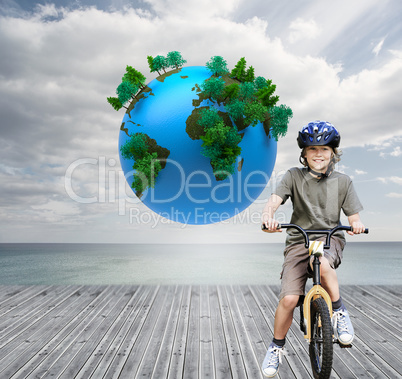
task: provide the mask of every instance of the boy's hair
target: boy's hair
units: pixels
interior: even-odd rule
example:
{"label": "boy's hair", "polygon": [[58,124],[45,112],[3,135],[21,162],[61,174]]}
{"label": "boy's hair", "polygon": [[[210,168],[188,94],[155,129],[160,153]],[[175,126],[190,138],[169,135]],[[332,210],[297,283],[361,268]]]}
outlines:
{"label": "boy's hair", "polygon": [[[341,159],[342,151],[338,148],[332,148],[333,151],[331,159],[332,157],[333,159],[333,163],[338,163]],[[304,147],[301,151],[300,158],[299,156],[299,161],[303,166],[308,167],[308,164],[306,158],[305,159],[306,151],[307,147]]]}

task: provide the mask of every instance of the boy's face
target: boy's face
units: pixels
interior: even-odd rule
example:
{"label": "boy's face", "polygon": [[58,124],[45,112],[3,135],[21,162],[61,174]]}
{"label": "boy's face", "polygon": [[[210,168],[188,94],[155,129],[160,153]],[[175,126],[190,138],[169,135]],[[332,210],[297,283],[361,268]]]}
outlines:
{"label": "boy's face", "polygon": [[331,147],[327,146],[308,146],[305,151],[305,157],[310,168],[315,171],[322,173],[325,173],[327,169],[331,159],[333,151]]}

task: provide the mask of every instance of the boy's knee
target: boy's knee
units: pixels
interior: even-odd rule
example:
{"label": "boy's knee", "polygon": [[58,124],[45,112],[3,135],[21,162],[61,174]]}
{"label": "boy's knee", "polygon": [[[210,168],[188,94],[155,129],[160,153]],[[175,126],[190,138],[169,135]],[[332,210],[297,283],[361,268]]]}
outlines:
{"label": "boy's knee", "polygon": [[320,268],[321,274],[322,276],[326,276],[328,273],[332,273],[334,270],[335,272],[334,268],[332,268],[327,258],[323,257],[320,260],[321,264]]}
{"label": "boy's knee", "polygon": [[287,309],[290,310],[291,310],[295,309],[299,301],[300,296],[298,295],[285,295],[281,300],[282,306]]}

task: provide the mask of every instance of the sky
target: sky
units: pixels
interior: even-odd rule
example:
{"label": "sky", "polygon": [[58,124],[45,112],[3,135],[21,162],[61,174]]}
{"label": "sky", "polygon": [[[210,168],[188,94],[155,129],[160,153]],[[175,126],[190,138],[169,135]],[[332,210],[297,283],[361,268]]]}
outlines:
{"label": "sky", "polygon": [[[360,218],[370,230],[369,236],[347,237],[351,241],[399,241],[402,228],[402,125],[402,3],[398,0],[311,1],[213,0],[72,1],[66,0],[41,2],[1,0],[0,9],[0,242],[179,243],[263,243],[284,241],[284,234],[268,235],[260,231],[261,212],[276,180],[289,168],[298,165],[299,150],[296,144],[297,130],[310,121],[320,119],[333,123],[341,132],[343,155],[337,169],[351,177],[364,208]],[[155,78],[149,71],[146,56],[165,55],[173,50],[180,51],[189,66],[203,65],[214,55],[222,55],[232,68],[243,55],[257,74],[274,80],[281,103],[291,107],[295,116],[290,121],[287,136],[279,141],[277,159],[271,181],[256,202],[240,215],[222,223],[200,226],[183,225],[159,219],[136,199],[124,183],[118,155],[118,134],[124,111],[116,112],[106,103],[106,97],[113,95],[127,64],[146,74],[148,82]],[[287,222],[290,218],[292,205],[288,202],[278,210],[278,217]]]}

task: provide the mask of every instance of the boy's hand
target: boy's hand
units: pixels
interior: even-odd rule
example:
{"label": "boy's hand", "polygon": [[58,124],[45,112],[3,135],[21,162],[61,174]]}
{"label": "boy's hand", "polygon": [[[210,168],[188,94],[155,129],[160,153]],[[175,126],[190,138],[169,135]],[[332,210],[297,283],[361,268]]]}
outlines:
{"label": "boy's hand", "polygon": [[282,229],[278,229],[279,223],[278,221],[272,218],[264,218],[263,221],[263,226],[264,224],[266,229],[264,229],[262,230],[268,233],[282,232]]}
{"label": "boy's hand", "polygon": [[365,229],[365,227],[361,221],[355,221],[353,222],[352,222],[350,226],[351,226],[353,231],[348,231],[347,233],[350,235],[352,235],[364,233]]}
{"label": "boy's hand", "polygon": [[272,194],[269,199],[263,211],[262,216],[262,221],[263,227],[264,225],[266,229],[263,228],[262,230],[269,233],[280,232],[282,232],[282,230],[277,228],[279,224],[273,217],[274,217],[276,211],[283,201],[281,197],[275,194]]}

